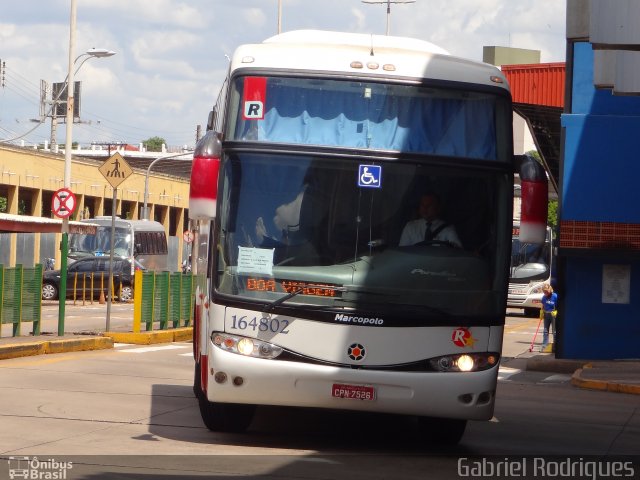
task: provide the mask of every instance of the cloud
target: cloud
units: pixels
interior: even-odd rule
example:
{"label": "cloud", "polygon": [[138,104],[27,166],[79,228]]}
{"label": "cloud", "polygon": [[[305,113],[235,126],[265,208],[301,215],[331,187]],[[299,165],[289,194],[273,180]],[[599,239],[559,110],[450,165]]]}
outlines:
{"label": "cloud", "polygon": [[[114,57],[87,60],[76,77],[83,82],[82,121],[92,122],[78,127],[77,140],[90,143],[94,136],[134,142],[156,135],[163,136],[170,145],[193,144],[195,126],[205,123],[228,67],[227,58],[239,44],[259,42],[277,33],[278,0],[134,0],[85,0],[78,2],[76,50],[78,56],[93,46],[117,51]],[[418,0],[409,4],[392,4],[389,25],[391,34],[418,38],[433,42],[456,55],[482,60],[482,45],[495,45],[542,50],[542,62],[563,61],[565,52],[565,2],[557,0]],[[69,39],[69,0],[22,0],[3,4],[0,32],[0,58],[7,63],[7,85],[0,96],[0,134],[16,118],[24,122],[38,114],[41,78],[49,83],[63,81],[67,71]],[[317,29],[384,34],[387,20],[386,5],[365,4],[358,0],[282,0],[282,30]],[[36,142],[48,137],[48,128],[43,126],[27,139]]]}
{"label": "cloud", "polygon": [[192,4],[203,4],[203,1],[186,3],[181,1],[165,0],[85,0],[81,6],[91,13],[92,10],[101,15],[109,14],[116,22],[136,23],[141,25],[148,24],[197,28],[202,28],[207,25],[206,21],[211,10],[206,8],[198,8]]}

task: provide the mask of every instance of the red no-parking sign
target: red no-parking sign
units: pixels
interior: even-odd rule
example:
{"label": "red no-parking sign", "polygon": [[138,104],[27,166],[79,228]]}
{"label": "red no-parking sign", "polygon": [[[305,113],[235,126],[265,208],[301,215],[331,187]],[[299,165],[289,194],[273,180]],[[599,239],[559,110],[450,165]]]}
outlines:
{"label": "red no-parking sign", "polygon": [[52,210],[55,216],[62,218],[70,217],[76,208],[77,203],[75,195],[67,188],[58,189],[53,195],[52,200]]}

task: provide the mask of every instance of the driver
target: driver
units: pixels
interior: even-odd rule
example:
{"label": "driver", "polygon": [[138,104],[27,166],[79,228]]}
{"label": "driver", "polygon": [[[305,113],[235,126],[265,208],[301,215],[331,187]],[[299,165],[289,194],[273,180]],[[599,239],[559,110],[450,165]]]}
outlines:
{"label": "driver", "polygon": [[462,246],[454,226],[447,223],[439,217],[441,210],[441,205],[439,197],[433,193],[427,193],[421,197],[418,210],[420,218],[408,222],[403,229],[399,243],[399,246],[407,246],[422,243],[428,244],[432,242],[443,242],[459,248],[463,247]]}

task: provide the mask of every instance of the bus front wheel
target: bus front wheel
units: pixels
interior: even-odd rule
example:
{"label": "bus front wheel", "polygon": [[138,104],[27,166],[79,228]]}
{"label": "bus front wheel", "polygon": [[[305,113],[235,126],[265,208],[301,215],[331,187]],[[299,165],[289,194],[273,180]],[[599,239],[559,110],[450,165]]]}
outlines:
{"label": "bus front wheel", "polygon": [[430,417],[418,417],[418,422],[420,433],[424,434],[430,444],[439,445],[453,446],[458,444],[464,434],[468,420],[458,419],[453,419]]}
{"label": "bus front wheel", "polygon": [[255,410],[255,405],[232,404],[209,402],[202,393],[198,398],[200,413],[203,421],[205,425],[209,430],[218,432],[239,433],[246,431],[252,422]]}

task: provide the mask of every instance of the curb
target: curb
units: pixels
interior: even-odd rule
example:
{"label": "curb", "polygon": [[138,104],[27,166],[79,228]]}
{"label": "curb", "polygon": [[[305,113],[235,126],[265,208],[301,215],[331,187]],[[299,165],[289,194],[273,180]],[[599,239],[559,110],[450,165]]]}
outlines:
{"label": "curb", "polygon": [[550,357],[543,357],[541,358],[531,358],[527,359],[526,370],[533,371],[561,373],[572,374],[571,383],[574,387],[591,390],[640,395],[640,384],[631,384],[608,380],[600,380],[583,378],[583,374],[584,370],[593,368],[593,363],[588,360],[557,359]]}
{"label": "curb", "polygon": [[104,332],[103,335],[109,338],[115,343],[120,343],[142,345],[148,345],[160,343],[166,343],[188,341],[192,339],[193,331],[193,327],[183,327],[169,330],[154,331],[137,333],[131,332]]}
{"label": "curb", "polygon": [[550,357],[546,358],[527,358],[526,369],[531,371],[535,371],[573,374],[577,370],[582,368],[589,362],[586,360],[575,360],[557,359]]}
{"label": "curb", "polygon": [[63,338],[52,340],[38,340],[0,345],[0,360],[38,355],[109,349],[113,348],[114,343],[123,343],[145,345],[188,341],[192,339],[193,327],[184,327],[175,329],[137,333],[127,332],[105,332],[101,336],[78,338]]}
{"label": "curb", "polygon": [[0,360],[21,357],[68,352],[108,349],[113,348],[113,340],[106,337],[88,337],[90,338],[74,339],[48,340],[24,343],[10,344],[0,347]]}
{"label": "curb", "polygon": [[591,364],[587,364],[582,368],[576,370],[572,376],[571,383],[574,386],[580,388],[593,390],[640,395],[640,385],[633,385],[610,381],[600,380],[586,380],[581,377],[583,370],[588,368],[592,368]]}

